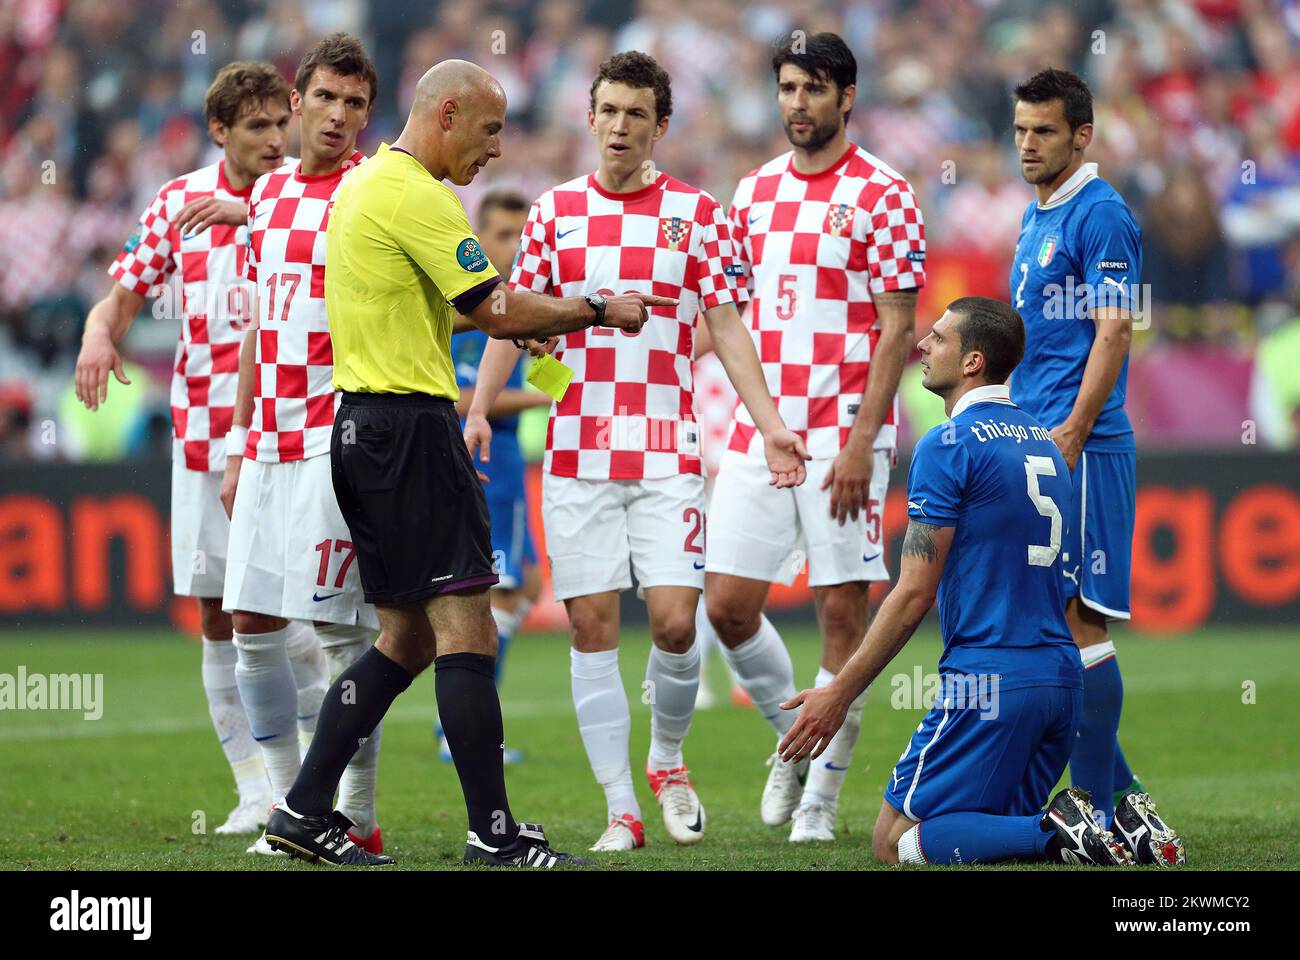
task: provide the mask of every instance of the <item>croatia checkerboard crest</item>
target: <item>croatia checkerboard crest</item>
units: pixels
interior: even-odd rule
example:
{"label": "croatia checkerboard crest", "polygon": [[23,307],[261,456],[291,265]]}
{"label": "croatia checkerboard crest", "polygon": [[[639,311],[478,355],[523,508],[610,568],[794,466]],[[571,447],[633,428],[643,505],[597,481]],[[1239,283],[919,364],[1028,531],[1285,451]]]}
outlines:
{"label": "croatia checkerboard crest", "polygon": [[829,205],[825,226],[826,232],[839,236],[846,236],[850,235],[855,212],[855,208],[843,203]]}
{"label": "croatia checkerboard crest", "polygon": [[684,221],[681,217],[664,218],[660,220],[661,228],[669,249],[676,251],[681,249],[683,243],[687,242],[692,224],[688,221]]}

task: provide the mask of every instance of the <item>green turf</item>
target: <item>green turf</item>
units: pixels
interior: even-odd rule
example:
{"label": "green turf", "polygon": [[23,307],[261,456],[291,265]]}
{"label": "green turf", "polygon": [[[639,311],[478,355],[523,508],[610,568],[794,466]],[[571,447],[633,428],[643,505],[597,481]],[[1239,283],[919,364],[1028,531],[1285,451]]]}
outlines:
{"label": "green turf", "polygon": [[[194,832],[195,817],[203,812],[210,832],[236,801],[230,775],[209,724],[201,686],[198,644],[166,632],[42,631],[0,632],[0,672],[103,673],[105,706],[101,720],[52,711],[0,712],[0,805],[8,815],[0,840],[0,867],[46,869],[317,869],[242,853],[249,840]],[[1291,630],[1219,630],[1174,640],[1119,636],[1126,691],[1121,742],[1164,815],[1185,837],[1192,865],[1199,868],[1296,869],[1300,864],[1294,838],[1300,833],[1300,749],[1294,705],[1300,701],[1300,642]],[[697,714],[686,755],[709,815],[706,839],[692,848],[678,848],[668,839],[643,777],[637,780],[650,842],[645,850],[600,859],[609,869],[871,869],[870,831],[889,770],[922,713],[893,708],[887,682],[869,700],[854,763],[839,809],[838,844],[807,847],[788,844],[786,830],[764,828],[756,811],[772,741],[767,726],[754,711],[725,706]],[[509,768],[508,780],[515,816],[543,823],[558,848],[588,847],[604,825],[604,801],[588,767],[571,708],[565,639],[549,634],[518,638],[510,652],[503,695],[508,743],[527,752],[527,763]],[[388,849],[406,869],[455,867],[464,843],[465,816],[453,768],[438,762],[432,739],[432,671],[401,697],[384,723],[379,809]],[[641,630],[624,638],[623,671],[633,710],[633,767],[640,768],[648,743],[649,708],[639,701],[648,640]],[[914,639],[883,677],[934,667],[939,648],[933,629]],[[786,629],[800,682],[810,682],[817,665],[815,631]],[[713,688],[726,700],[724,667],[716,660],[708,672]],[[1255,704],[1243,704],[1243,681],[1255,682]]]}

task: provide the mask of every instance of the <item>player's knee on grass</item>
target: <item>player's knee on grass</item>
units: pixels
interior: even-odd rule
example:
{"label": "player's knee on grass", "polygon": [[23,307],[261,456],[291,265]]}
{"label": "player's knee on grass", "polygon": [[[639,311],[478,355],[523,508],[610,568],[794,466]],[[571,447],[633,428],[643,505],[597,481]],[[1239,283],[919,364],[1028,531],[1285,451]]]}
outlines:
{"label": "player's knee on grass", "polygon": [[244,635],[261,634],[269,633],[284,629],[288,624],[288,620],[283,618],[245,611],[234,611],[232,615],[232,623],[234,632]]}
{"label": "player's knee on grass", "polygon": [[205,598],[198,598],[202,635],[209,640],[216,641],[224,641],[232,639],[234,629],[231,615],[223,611],[221,598]]}
{"label": "player's knee on grass", "polygon": [[888,801],[882,801],[882,806],[873,830],[872,843],[873,855],[881,863],[895,864],[899,862],[898,846],[899,838],[917,824],[891,806]]}

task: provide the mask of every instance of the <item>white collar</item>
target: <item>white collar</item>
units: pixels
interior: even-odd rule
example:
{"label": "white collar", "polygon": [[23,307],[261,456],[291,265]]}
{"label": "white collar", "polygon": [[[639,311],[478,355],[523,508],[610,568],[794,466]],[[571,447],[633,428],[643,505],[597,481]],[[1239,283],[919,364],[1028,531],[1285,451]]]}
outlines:
{"label": "white collar", "polygon": [[1066,202],[1073,197],[1084,184],[1098,176],[1098,163],[1085,163],[1064,183],[1054,192],[1047,202],[1038,204],[1038,209],[1042,210],[1051,209]]}
{"label": "white collar", "polygon": [[1010,392],[1008,384],[989,384],[970,390],[959,399],[953,409],[949,419],[954,419],[972,405],[976,403],[987,402],[996,402],[1014,406],[1010,398]]}

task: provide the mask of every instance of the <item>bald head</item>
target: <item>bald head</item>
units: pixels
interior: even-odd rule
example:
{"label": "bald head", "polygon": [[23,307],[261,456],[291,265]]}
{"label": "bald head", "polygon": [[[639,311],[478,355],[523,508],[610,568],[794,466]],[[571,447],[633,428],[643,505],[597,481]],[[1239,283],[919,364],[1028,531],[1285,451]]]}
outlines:
{"label": "bald head", "polygon": [[479,170],[493,158],[501,155],[500,134],[505,122],[506,98],[500,83],[482,67],[464,60],[446,60],[429,69],[417,83],[412,106],[405,129],[395,144],[415,156],[433,176],[462,186],[471,182]]}
{"label": "bald head", "polygon": [[417,83],[410,118],[437,113],[441,104],[448,100],[456,101],[458,105],[465,101],[499,101],[503,113],[505,104],[505,94],[500,84],[487,70],[469,61],[452,59],[443,61],[430,68]]}

